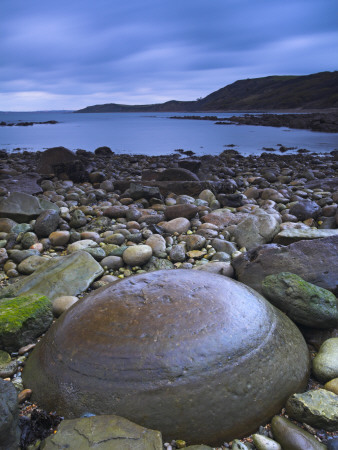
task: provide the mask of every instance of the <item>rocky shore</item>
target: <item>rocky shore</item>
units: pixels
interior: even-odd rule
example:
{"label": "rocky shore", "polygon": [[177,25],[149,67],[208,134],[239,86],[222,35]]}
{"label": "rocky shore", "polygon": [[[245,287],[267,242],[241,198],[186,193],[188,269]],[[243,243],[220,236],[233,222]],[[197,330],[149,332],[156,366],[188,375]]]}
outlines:
{"label": "rocky shore", "polygon": [[223,151],[220,155],[185,158],[178,154],[164,156],[116,155],[106,146],[91,153],[81,149],[75,153],[59,147],[35,153],[0,154],[0,449],[92,448],[109,449],[176,449],[206,450],[212,448],[253,449],[338,449],[338,441],[338,189],[338,150],[324,155],[306,154],[282,155],[270,153],[245,157],[234,150]]}
{"label": "rocky shore", "polygon": [[332,112],[326,112],[286,114],[272,114],[268,113],[260,114],[245,114],[242,116],[233,116],[225,119],[214,116],[172,116],[171,119],[204,120],[209,120],[213,121],[218,125],[229,125],[233,124],[278,127],[285,127],[297,129],[305,129],[318,132],[337,133],[338,131],[338,113],[334,111]]}
{"label": "rocky shore", "polygon": [[56,124],[60,122],[53,120],[48,120],[50,121],[38,122],[25,121],[13,122],[8,122],[2,121],[0,122],[0,126],[10,126],[8,127],[17,126],[32,126],[38,124]]}

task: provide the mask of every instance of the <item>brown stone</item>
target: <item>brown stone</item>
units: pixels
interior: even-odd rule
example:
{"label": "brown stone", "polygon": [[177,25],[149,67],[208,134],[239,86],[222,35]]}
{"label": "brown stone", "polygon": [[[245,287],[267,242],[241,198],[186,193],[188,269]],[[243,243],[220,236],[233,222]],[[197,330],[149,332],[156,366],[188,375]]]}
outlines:
{"label": "brown stone", "polygon": [[177,204],[179,205],[168,206],[165,211],[165,216],[166,220],[171,220],[180,217],[184,217],[190,220],[191,219],[196,215],[198,211],[198,207],[196,205],[190,204]]}
{"label": "brown stone", "polygon": [[193,444],[204,442],[211,445],[249,434],[279,410],[290,395],[302,389],[307,381],[309,359],[306,345],[297,327],[283,314],[251,289],[226,277],[194,270],[162,270],[127,278],[100,289],[86,296],[65,313],[38,344],[26,363],[23,374],[25,385],[33,390],[33,399],[43,408],[71,418],[89,411],[95,414],[118,414],[141,425],[160,430],[169,441],[178,437]]}

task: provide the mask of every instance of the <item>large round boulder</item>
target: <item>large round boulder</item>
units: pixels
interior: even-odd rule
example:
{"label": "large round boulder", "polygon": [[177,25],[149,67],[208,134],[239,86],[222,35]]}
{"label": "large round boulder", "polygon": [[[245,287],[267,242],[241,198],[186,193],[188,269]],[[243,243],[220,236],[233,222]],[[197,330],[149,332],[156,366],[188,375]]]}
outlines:
{"label": "large round boulder", "polygon": [[124,279],[96,291],[82,299],[65,312],[39,343],[28,360],[23,374],[25,385],[33,390],[33,400],[47,410],[54,410],[68,418],[78,417],[86,412],[98,414],[118,414],[143,426],[160,430],[166,439],[180,438],[193,443],[221,444],[225,440],[249,434],[278,412],[290,395],[303,389],[307,381],[309,361],[308,350],[301,334],[293,323],[283,314],[252,289],[221,275],[190,270],[161,270]]}

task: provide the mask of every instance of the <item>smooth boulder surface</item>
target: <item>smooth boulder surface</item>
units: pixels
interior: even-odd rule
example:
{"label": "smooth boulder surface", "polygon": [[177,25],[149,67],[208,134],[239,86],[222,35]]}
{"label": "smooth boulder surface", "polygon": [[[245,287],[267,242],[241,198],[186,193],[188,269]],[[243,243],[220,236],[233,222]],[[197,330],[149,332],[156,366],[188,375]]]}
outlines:
{"label": "smooth boulder surface", "polygon": [[338,295],[338,266],[337,262],[338,244],[338,236],[320,239],[299,241],[288,246],[282,246],[274,244],[268,244],[252,250],[234,259],[233,264],[236,274],[238,280],[261,293],[262,289],[261,285],[263,280],[267,275],[276,274],[287,271],[298,275],[306,281],[329,290]]}
{"label": "smooth boulder surface", "polygon": [[121,417],[110,415],[102,415],[70,420],[66,420],[62,421],[56,434],[49,437],[42,444],[41,449],[47,450],[68,448],[80,450],[92,449],[103,450],[162,450],[162,442],[161,433],[157,431],[146,429]]}
{"label": "smooth boulder surface", "polygon": [[192,270],[163,270],[127,278],[95,291],[82,299],[65,312],[37,345],[27,362],[23,374],[25,386],[33,390],[33,400],[47,410],[54,410],[68,418],[77,417],[88,411],[98,414],[118,414],[143,426],[161,431],[167,441],[179,437],[193,444],[202,442],[211,445],[249,434],[279,410],[290,395],[304,388],[308,377],[309,357],[305,341],[296,326],[283,314],[253,290],[224,276]]}
{"label": "smooth boulder surface", "polygon": [[334,337],[326,340],[321,346],[318,353],[312,362],[313,366],[313,372],[316,378],[321,381],[324,382],[331,380],[338,377],[338,337]]}
{"label": "smooth boulder surface", "polygon": [[305,281],[297,275],[287,272],[282,272],[276,275],[269,275],[263,280],[262,287],[264,296],[269,300],[277,307],[283,311],[295,322],[305,326],[323,328],[332,328],[338,325],[338,302],[334,294],[327,290],[314,285]]}

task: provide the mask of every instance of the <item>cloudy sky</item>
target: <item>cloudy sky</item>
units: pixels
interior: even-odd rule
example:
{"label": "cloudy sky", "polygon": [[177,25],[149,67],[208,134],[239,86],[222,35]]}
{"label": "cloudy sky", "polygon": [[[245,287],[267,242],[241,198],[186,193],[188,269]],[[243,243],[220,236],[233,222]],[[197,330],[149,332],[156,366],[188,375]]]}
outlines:
{"label": "cloudy sky", "polygon": [[76,109],[94,104],[111,103],[139,104],[161,102],[173,99],[192,101],[239,79],[288,74],[298,75],[337,70],[338,29],[336,20],[338,9],[336,0],[95,0],[30,0],[1,0],[0,9],[0,110],[22,111],[48,109]]}

